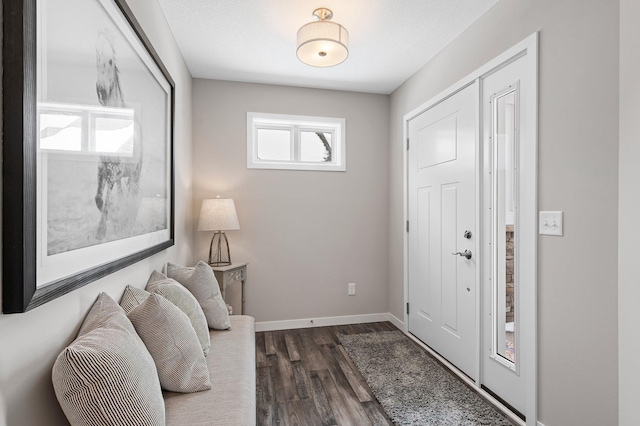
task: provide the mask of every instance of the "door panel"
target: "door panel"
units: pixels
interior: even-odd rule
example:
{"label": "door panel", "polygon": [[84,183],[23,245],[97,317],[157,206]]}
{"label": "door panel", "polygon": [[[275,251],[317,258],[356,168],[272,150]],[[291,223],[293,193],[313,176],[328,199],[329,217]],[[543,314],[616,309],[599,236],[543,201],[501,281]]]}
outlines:
{"label": "door panel", "polygon": [[456,115],[444,118],[430,125],[419,130],[418,135],[418,140],[423,142],[418,147],[418,167],[421,169],[432,166],[455,160],[457,151],[456,136]]}
{"label": "door panel", "polygon": [[451,184],[442,186],[442,254],[442,322],[450,331],[455,333],[458,328],[458,301],[457,284],[458,278],[457,269],[457,265],[459,261],[456,256],[446,254],[455,253],[457,245],[456,241],[457,231],[457,202],[458,192],[455,184]]}
{"label": "door panel", "polygon": [[408,186],[408,206],[410,226],[409,239],[409,331],[435,350],[472,378],[476,375],[476,258],[467,259],[454,253],[475,250],[475,241],[464,238],[464,230],[476,231],[476,144],[478,85],[473,83],[409,121]]}
{"label": "door panel", "polygon": [[427,318],[431,318],[432,312],[431,306],[433,302],[430,296],[432,294],[431,285],[431,281],[429,273],[431,269],[430,258],[431,260],[429,243],[430,239],[430,214],[431,208],[430,204],[431,192],[432,192],[430,187],[418,189],[418,195],[417,199],[418,207],[418,211],[423,212],[418,217],[418,225],[417,233],[424,236],[418,240],[418,249],[417,258],[424,260],[417,265],[419,276],[424,277],[423,285],[415,289],[417,297],[423,302],[415,307],[420,307],[420,313]]}

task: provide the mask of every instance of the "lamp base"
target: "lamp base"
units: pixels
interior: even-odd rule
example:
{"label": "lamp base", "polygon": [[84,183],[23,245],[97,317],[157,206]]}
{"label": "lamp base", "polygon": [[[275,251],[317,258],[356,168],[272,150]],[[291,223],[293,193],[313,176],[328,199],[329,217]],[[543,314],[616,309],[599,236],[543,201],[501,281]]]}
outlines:
{"label": "lamp base", "polygon": [[227,266],[231,265],[230,252],[228,242],[225,232],[221,231],[216,231],[213,236],[211,242],[209,254],[209,265],[214,266]]}

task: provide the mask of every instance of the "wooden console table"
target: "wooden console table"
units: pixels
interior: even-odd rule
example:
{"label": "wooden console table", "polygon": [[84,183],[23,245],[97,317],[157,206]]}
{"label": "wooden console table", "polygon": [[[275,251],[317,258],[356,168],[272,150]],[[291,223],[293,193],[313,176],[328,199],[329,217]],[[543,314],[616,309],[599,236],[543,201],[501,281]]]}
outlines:
{"label": "wooden console table", "polygon": [[234,282],[241,281],[241,314],[245,315],[245,288],[247,277],[247,267],[248,263],[236,263],[226,266],[210,266],[214,273],[220,287],[223,299],[226,301],[225,294],[226,287]]}

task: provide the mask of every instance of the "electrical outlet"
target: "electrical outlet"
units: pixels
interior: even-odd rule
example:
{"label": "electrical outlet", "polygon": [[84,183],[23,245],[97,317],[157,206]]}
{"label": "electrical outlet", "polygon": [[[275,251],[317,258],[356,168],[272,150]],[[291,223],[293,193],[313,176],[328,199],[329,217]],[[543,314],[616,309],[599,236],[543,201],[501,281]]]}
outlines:
{"label": "electrical outlet", "polygon": [[352,296],[356,294],[356,284],[354,283],[349,283],[348,286],[348,295]]}

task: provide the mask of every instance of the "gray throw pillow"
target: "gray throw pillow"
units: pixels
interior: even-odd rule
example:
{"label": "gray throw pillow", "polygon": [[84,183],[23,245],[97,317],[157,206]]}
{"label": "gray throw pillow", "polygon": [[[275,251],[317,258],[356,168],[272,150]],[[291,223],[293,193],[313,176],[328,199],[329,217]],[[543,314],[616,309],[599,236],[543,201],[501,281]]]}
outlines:
{"label": "gray throw pillow", "polygon": [[225,303],[221,295],[218,283],[210,266],[201,260],[195,267],[185,267],[167,263],[167,276],[176,280],[189,290],[199,302],[203,310],[210,328],[221,330],[230,329],[231,325],[227,308]]}
{"label": "gray throw pillow", "polygon": [[128,285],[125,289],[122,296],[120,301],[120,305],[124,310],[127,314],[133,309],[138,306],[147,299],[150,293],[148,291],[135,287]]}
{"label": "gray throw pillow", "polygon": [[205,356],[209,353],[211,345],[207,320],[201,307],[196,298],[183,286],[174,280],[157,271],[153,271],[147,284],[146,291],[161,295],[178,307],[187,315],[195,331]]}
{"label": "gray throw pillow", "polygon": [[162,388],[169,391],[187,393],[211,389],[211,382],[205,357],[196,334],[187,315],[176,306],[158,294],[152,293],[138,306],[134,308],[127,314],[155,362]]}
{"label": "gray throw pillow", "polygon": [[59,354],[53,366],[52,379],[55,394],[67,418],[72,425],[164,425],[165,419],[164,402],[156,368],[152,358],[124,312],[106,293],[101,293],[89,312],[75,340]]}

